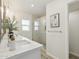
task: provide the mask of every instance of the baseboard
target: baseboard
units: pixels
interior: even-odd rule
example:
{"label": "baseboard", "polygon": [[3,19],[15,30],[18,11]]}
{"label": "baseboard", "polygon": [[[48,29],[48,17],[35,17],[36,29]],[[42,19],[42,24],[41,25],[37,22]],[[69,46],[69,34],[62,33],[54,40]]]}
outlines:
{"label": "baseboard", "polygon": [[79,54],[72,52],[69,53],[75,56],[78,57],[79,57]]}
{"label": "baseboard", "polygon": [[47,53],[48,57],[51,57],[53,59],[60,59],[58,58],[57,57],[53,55],[48,52]]}

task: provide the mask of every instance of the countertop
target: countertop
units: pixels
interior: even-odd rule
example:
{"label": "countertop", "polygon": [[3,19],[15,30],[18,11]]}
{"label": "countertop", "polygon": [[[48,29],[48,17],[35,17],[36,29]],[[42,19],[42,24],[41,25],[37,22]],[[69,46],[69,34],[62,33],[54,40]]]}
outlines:
{"label": "countertop", "polygon": [[[20,54],[24,52],[32,51],[34,49],[43,47],[42,46],[42,45],[29,39],[19,35],[21,41],[22,40],[26,40],[31,43],[29,44],[18,47],[15,47],[17,48],[13,51],[9,51],[9,48],[6,46],[2,47],[3,45],[4,43],[2,43],[2,46],[0,44],[0,59],[6,59],[13,56]],[[4,38],[3,41],[6,41],[7,38]],[[18,37],[17,36],[17,38],[18,38]],[[5,44],[5,45],[6,45],[7,44]]]}

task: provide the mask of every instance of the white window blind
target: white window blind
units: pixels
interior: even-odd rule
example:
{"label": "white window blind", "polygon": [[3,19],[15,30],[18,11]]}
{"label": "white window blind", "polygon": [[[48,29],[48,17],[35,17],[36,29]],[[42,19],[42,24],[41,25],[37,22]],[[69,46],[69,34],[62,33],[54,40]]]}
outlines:
{"label": "white window blind", "polygon": [[30,29],[30,20],[22,19],[22,31],[29,31]]}

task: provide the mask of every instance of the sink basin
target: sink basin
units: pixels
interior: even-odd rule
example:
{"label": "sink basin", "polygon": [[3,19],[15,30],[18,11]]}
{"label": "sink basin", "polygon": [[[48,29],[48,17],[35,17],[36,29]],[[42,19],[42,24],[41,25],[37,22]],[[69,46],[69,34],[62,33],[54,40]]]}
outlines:
{"label": "sink basin", "polygon": [[31,43],[26,40],[19,40],[15,42],[16,46],[21,46],[30,44]]}

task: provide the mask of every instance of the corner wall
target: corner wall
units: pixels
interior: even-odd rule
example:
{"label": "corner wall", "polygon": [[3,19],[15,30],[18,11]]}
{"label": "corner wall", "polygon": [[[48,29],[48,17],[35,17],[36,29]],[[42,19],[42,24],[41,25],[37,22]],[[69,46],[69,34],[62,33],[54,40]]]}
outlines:
{"label": "corner wall", "polygon": [[[67,0],[54,0],[54,1],[50,3],[47,5],[46,16],[47,19],[46,20],[47,29],[46,32],[46,38],[47,42],[46,40],[47,48],[47,50],[48,54],[52,56],[52,57],[56,57],[53,59],[68,59],[69,58],[69,54],[68,41],[68,7],[66,1]],[[60,14],[60,27],[58,28],[50,28],[50,16],[55,14],[58,13]]]}

